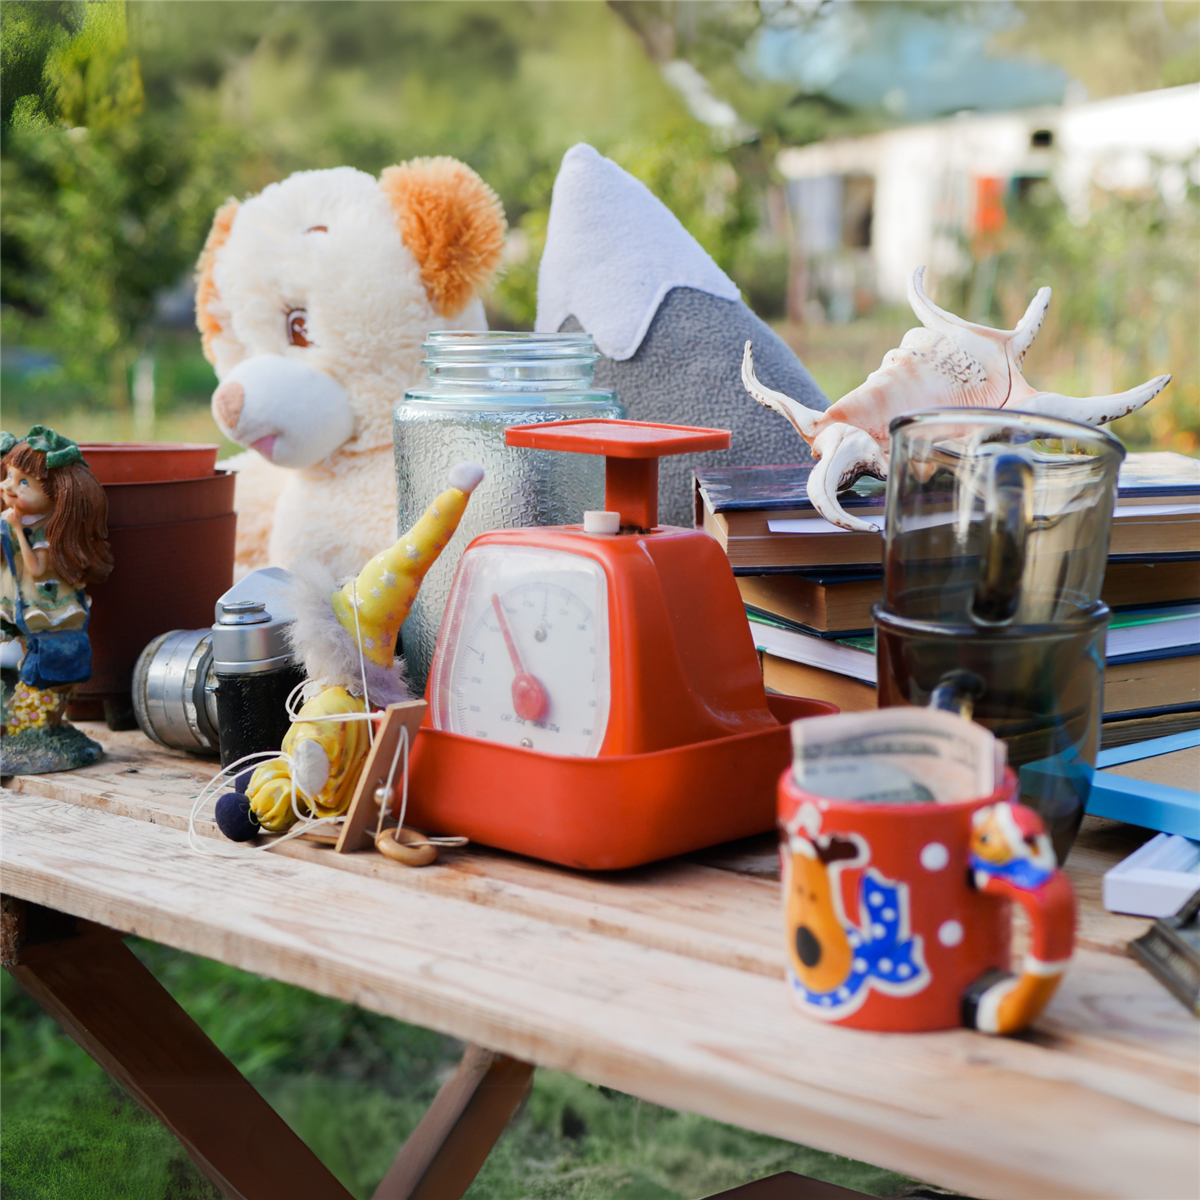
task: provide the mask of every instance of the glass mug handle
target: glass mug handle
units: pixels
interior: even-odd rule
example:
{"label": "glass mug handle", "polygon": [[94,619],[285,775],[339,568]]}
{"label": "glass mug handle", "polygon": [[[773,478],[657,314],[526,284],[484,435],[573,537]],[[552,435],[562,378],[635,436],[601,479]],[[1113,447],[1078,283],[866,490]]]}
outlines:
{"label": "glass mug handle", "polygon": [[1034,479],[1032,466],[1022,455],[1002,454],[991,460],[986,499],[983,548],[980,575],[977,581],[971,611],[973,619],[986,624],[1000,624],[1010,620],[1017,612],[1025,569],[1026,541],[1033,514],[1033,493]]}
{"label": "glass mug handle", "polygon": [[1070,960],[1073,946],[1075,914],[1073,890],[1066,876],[1057,868],[1053,849],[1040,817],[1025,805],[1002,802],[980,808],[973,814],[969,854],[969,875],[972,886],[986,894],[1019,902],[1028,915],[1032,942],[1018,975],[997,970],[988,971],[965,990],[962,1003],[963,1025],[989,1034],[1010,1034],[1031,1025],[1052,996]]}

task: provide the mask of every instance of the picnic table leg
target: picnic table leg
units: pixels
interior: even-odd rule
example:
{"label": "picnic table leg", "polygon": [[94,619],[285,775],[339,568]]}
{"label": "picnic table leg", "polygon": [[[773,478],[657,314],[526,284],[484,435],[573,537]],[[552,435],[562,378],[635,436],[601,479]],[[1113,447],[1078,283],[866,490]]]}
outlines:
{"label": "picnic table leg", "polygon": [[457,1200],[465,1193],[511,1118],[531,1090],[534,1065],[469,1044],[454,1075],[444,1084],[420,1123],[407,1140],[374,1193],[372,1200]]}
{"label": "picnic table leg", "polygon": [[0,947],[4,967],[112,1077],[177,1137],[200,1170],[232,1200],[351,1200],[350,1194],[257,1092],[121,940],[123,933],[5,895],[0,903]]}

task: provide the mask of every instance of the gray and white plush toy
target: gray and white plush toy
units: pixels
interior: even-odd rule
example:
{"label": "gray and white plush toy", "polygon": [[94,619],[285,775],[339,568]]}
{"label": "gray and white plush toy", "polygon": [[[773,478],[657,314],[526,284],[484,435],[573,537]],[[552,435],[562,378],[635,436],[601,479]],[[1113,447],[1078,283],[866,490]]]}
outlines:
{"label": "gray and white plush toy", "polygon": [[566,153],[553,189],[546,244],[540,267],[536,329],[543,332],[583,330],[592,334],[601,357],[596,368],[597,385],[615,390],[630,419],[731,429],[731,450],[695,456],[674,456],[661,460],[659,511],[664,524],[693,525],[692,470],[699,466],[771,464],[811,460],[807,445],[799,444],[792,427],[748,398],[739,373],[745,341],[753,341],[757,376],[769,387],[801,400],[806,407],[824,411],[829,402],[790,348],[745,305],[736,286],[675,217],[640,181],[584,143]]}

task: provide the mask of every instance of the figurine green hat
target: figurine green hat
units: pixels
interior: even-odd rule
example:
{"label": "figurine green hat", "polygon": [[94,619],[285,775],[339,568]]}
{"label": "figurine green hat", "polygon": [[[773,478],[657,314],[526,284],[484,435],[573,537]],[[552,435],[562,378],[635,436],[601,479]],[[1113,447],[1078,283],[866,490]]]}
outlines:
{"label": "figurine green hat", "polygon": [[46,455],[46,465],[52,469],[57,469],[81,462],[88,466],[77,443],[49,428],[39,424],[32,426],[25,437],[18,438],[6,431],[0,431],[0,457],[7,455],[18,443],[25,442],[33,449]]}

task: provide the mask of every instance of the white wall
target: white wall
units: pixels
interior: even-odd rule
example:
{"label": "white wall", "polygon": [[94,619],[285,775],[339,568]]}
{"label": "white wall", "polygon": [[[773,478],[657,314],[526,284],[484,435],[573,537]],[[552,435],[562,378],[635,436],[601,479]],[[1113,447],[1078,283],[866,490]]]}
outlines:
{"label": "white wall", "polygon": [[[925,263],[933,276],[962,269],[961,252],[954,232],[973,228],[974,180],[980,176],[1051,175],[1076,221],[1086,220],[1092,183],[1108,188],[1146,187],[1156,183],[1168,198],[1182,197],[1186,182],[1181,165],[1160,170],[1155,158],[1185,164],[1200,152],[1200,83],[1088,104],[995,115],[968,114],[855,139],[842,139],[781,151],[776,163],[787,180],[799,180],[859,173],[873,175],[876,185],[871,248],[880,298],[890,302],[903,301],[913,267]],[[1030,146],[1034,130],[1050,129],[1053,145],[1047,149]]]}

